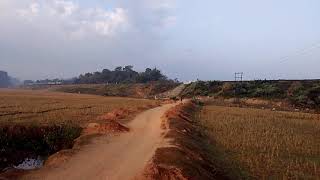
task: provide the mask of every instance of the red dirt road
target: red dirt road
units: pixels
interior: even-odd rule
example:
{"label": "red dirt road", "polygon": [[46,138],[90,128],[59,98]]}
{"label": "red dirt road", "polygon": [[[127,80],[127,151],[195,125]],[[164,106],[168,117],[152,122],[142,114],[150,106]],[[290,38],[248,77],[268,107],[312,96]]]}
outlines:
{"label": "red dirt road", "polygon": [[118,136],[110,137],[100,137],[90,144],[85,146],[68,161],[57,168],[53,168],[40,170],[22,177],[22,179],[35,179],[58,180],[88,180],[120,180],[133,179],[143,171],[143,169],[154,154],[156,149],[164,143],[164,137],[163,129],[161,129],[161,118],[165,112],[176,104],[169,104],[146,111],[139,115],[127,125],[130,129],[130,133],[125,133]]}

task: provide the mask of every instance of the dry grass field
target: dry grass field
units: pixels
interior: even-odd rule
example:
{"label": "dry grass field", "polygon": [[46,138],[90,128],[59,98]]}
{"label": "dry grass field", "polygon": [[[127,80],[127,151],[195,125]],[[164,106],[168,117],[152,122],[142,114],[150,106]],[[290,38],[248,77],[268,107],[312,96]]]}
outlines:
{"label": "dry grass field", "polygon": [[244,108],[215,106],[204,106],[202,110],[197,116],[212,140],[213,147],[220,152],[221,157],[226,161],[230,163],[229,165],[247,173],[248,177],[256,179],[316,179],[320,177],[320,119],[319,115],[294,112],[278,112],[269,110],[265,110]]}
{"label": "dry grass field", "polygon": [[122,121],[128,120],[137,113],[149,108],[156,106],[159,102],[150,100],[128,98],[108,97],[89,95],[60,93],[56,92],[51,92],[43,90],[24,90],[0,89],[0,174],[2,169],[16,165],[22,162],[26,158],[41,156],[46,157],[63,149],[73,148],[74,140],[79,137],[84,127],[90,122],[94,122],[98,121],[97,117],[103,117],[100,115],[105,115],[110,112],[119,112],[123,109],[130,110],[130,114],[122,115]]}
{"label": "dry grass field", "polygon": [[156,101],[130,98],[106,97],[90,95],[71,94],[36,90],[14,90],[2,89],[0,92],[0,124],[16,123],[20,124],[27,123],[43,124],[72,122],[81,124],[93,120],[98,116],[119,108],[126,108],[135,109],[151,106],[156,104]]}

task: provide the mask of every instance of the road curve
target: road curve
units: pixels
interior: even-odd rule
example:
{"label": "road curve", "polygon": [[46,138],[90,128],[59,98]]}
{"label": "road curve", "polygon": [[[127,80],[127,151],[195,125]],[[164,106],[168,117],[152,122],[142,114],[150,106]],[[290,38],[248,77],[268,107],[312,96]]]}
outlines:
{"label": "road curve", "polygon": [[163,106],[148,110],[140,114],[133,120],[126,125],[130,128],[130,133],[125,133],[118,136],[110,137],[101,137],[97,139],[89,145],[82,148],[80,152],[76,153],[69,161],[61,165],[61,167],[44,171],[39,171],[35,173],[27,175],[22,179],[35,179],[58,180],[123,180],[132,179],[141,172],[147,163],[153,156],[157,148],[164,142],[163,131],[161,128],[161,118],[167,110],[176,105],[174,104],[163,105]]}

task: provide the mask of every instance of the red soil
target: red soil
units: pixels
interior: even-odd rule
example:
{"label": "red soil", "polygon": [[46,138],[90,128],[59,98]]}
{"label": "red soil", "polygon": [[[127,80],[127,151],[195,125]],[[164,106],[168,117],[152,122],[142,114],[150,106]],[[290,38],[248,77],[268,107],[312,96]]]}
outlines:
{"label": "red soil", "polygon": [[197,127],[196,122],[192,120],[193,113],[197,108],[197,106],[191,102],[187,102],[177,106],[168,111],[165,115],[162,127],[167,129],[166,139],[169,141],[168,145],[157,149],[153,158],[144,171],[142,175],[139,179],[150,179],[173,180],[197,179],[201,180],[206,179],[229,179],[222,170],[219,169],[209,158],[207,149],[205,147],[204,138],[199,131]]}

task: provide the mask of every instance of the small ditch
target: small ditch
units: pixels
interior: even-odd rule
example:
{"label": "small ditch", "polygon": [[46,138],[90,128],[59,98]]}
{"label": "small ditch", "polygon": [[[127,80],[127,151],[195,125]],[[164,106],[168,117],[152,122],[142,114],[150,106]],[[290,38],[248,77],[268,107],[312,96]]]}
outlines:
{"label": "small ditch", "polygon": [[81,127],[74,125],[63,125],[41,126],[4,125],[6,126],[0,126],[0,173],[12,168],[24,170],[36,169],[42,167],[47,157],[63,149],[67,149],[72,148],[75,139],[80,136],[82,129]]}
{"label": "small ditch", "polygon": [[46,159],[40,156],[36,157],[38,158],[25,158],[22,163],[18,164],[17,166],[13,166],[13,168],[21,170],[29,170],[41,168],[43,165],[45,160]]}

